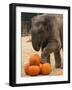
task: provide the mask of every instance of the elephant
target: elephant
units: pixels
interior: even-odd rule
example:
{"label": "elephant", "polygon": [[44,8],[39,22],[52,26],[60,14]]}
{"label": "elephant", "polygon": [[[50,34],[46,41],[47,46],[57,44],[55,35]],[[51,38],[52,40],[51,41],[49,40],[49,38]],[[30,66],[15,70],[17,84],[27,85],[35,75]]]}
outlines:
{"label": "elephant", "polygon": [[42,53],[41,54],[41,63],[47,63],[45,62],[51,63],[50,60],[50,55],[53,51],[55,58],[55,67],[57,68],[61,68],[61,59],[60,50],[63,49],[63,15],[61,14],[43,14],[35,16],[32,18],[31,33],[32,41],[32,45],[34,49],[34,50],[39,51],[41,48]]}

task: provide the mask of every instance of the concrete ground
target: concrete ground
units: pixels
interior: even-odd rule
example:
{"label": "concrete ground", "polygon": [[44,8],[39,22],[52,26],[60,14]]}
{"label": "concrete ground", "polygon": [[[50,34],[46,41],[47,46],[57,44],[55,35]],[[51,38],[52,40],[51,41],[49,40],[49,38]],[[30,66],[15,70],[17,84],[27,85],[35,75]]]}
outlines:
{"label": "concrete ground", "polygon": [[[40,55],[41,55],[41,51],[37,52],[33,49],[32,44],[30,40],[31,40],[31,36],[30,35],[28,36],[22,37],[21,40],[21,65],[22,63],[21,68],[21,72],[22,70],[21,74],[22,78],[23,76],[27,76],[24,71],[24,66],[27,62],[28,64],[28,62],[30,55],[34,54],[35,53],[39,54]],[[62,69],[56,69],[55,66],[55,62],[54,55],[53,52],[50,56],[51,63],[52,69],[52,71],[50,75],[56,75],[57,70],[58,71],[62,72]],[[63,54],[61,50],[61,54],[62,60],[63,62]]]}

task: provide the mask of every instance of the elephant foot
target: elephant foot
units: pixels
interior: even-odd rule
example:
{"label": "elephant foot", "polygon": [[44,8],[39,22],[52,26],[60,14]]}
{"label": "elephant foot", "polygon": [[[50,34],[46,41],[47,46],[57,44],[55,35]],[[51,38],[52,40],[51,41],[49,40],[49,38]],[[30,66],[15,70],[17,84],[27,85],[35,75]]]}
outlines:
{"label": "elephant foot", "polygon": [[47,63],[47,59],[41,59],[41,62],[42,64]]}
{"label": "elephant foot", "polygon": [[45,59],[41,59],[41,63],[43,64],[47,62],[47,60]]}
{"label": "elephant foot", "polygon": [[56,62],[55,66],[56,68],[60,68],[63,69],[63,65],[60,61],[59,63]]}
{"label": "elephant foot", "polygon": [[63,64],[59,63],[61,64],[55,64],[55,68],[59,68],[63,69]]}
{"label": "elephant foot", "polygon": [[61,68],[61,64],[57,64],[56,63],[55,68]]}
{"label": "elephant foot", "polygon": [[43,60],[42,59],[41,64],[47,63],[47,60]]}

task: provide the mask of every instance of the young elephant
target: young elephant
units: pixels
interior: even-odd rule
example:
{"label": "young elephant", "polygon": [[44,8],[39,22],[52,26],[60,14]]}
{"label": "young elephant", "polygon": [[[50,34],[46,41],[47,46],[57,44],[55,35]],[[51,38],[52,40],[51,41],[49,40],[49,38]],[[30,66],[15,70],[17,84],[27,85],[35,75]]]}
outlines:
{"label": "young elephant", "polygon": [[53,51],[54,52],[55,58],[55,64],[57,68],[61,67],[61,58],[60,51],[62,47],[63,49],[63,15],[61,14],[53,15],[55,14],[41,14],[43,15],[38,15],[32,18],[32,25],[31,29],[32,41],[33,48],[37,51],[39,51],[41,47],[42,53],[41,55],[42,63],[49,62],[50,64],[50,55]]}

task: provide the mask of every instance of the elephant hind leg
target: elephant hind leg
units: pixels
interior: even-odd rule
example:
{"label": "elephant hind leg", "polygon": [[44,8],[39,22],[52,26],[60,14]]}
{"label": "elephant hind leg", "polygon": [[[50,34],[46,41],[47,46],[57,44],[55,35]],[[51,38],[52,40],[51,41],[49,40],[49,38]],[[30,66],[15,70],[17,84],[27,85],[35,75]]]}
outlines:
{"label": "elephant hind leg", "polygon": [[57,68],[61,68],[61,58],[60,51],[56,51],[58,52],[54,52],[55,58],[55,67]]}

